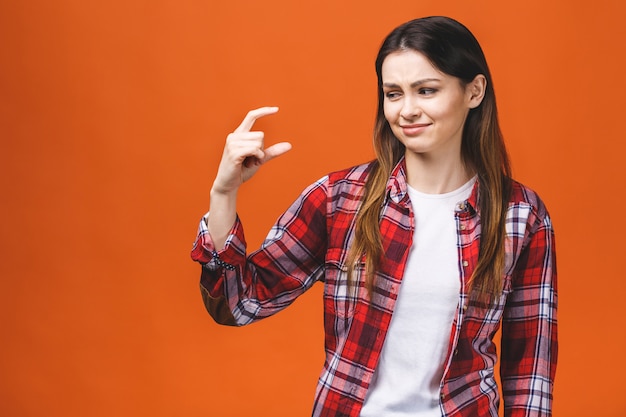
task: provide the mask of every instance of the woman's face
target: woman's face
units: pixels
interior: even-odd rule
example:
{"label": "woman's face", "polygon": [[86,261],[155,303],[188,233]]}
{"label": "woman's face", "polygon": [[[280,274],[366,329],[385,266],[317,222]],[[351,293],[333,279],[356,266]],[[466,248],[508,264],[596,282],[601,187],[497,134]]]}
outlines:
{"label": "woman's face", "polygon": [[443,73],[433,66],[423,54],[412,50],[393,52],[384,59],[382,66],[382,78],[384,98],[384,115],[397,139],[405,145],[407,152],[429,157],[460,158],[461,141],[464,124],[470,109],[479,105],[484,93],[484,78],[481,74],[467,86],[463,86],[458,78]]}

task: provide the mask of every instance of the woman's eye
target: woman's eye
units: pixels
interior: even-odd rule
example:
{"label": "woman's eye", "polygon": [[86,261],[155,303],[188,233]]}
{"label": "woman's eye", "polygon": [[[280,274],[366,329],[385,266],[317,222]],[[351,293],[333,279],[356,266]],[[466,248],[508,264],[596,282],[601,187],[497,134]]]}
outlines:
{"label": "woman's eye", "polygon": [[400,95],[400,93],[391,91],[385,93],[385,97],[390,100],[392,100],[399,97]]}
{"label": "woman's eye", "polygon": [[422,88],[419,90],[419,94],[424,95],[431,95],[437,92],[437,90],[433,88]]}

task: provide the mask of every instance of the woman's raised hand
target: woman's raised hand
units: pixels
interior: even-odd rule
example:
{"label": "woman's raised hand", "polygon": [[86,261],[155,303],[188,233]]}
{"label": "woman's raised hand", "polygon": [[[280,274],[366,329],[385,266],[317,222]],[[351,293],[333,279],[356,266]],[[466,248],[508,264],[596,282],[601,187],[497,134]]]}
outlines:
{"label": "woman's raised hand", "polygon": [[211,191],[210,215],[207,220],[208,229],[216,250],[221,250],[224,246],[230,230],[236,219],[236,208],[237,192],[242,183],[252,177],[262,164],[290,150],[292,145],[285,142],[275,144],[269,147],[264,148],[264,132],[251,131],[255,121],[261,117],[273,114],[278,111],[278,107],[263,107],[249,112],[240,125],[234,132],[228,135],[222,158]]}
{"label": "woman's raised hand", "polygon": [[223,154],[213,186],[212,193],[227,194],[236,193],[241,184],[251,178],[258,170],[261,165],[285,153],[291,149],[291,143],[281,142],[265,148],[264,143],[264,133],[260,131],[250,131],[258,118],[273,114],[278,111],[278,107],[262,107],[248,112],[244,119],[234,132],[228,135]]}

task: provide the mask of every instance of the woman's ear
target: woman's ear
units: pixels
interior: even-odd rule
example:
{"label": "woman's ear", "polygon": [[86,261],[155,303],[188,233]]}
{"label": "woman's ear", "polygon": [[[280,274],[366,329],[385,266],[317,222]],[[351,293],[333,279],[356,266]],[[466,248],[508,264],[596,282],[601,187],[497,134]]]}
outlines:
{"label": "woman's ear", "polygon": [[484,97],[486,89],[487,83],[486,77],[482,74],[478,74],[466,87],[469,108],[472,109],[478,107],[481,103]]}

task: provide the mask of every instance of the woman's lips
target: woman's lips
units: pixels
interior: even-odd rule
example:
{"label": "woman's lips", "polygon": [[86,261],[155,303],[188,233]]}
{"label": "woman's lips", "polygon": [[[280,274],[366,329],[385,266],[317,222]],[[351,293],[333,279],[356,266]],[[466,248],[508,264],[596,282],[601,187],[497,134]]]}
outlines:
{"label": "woman's lips", "polygon": [[411,125],[406,125],[400,126],[404,134],[408,136],[414,136],[419,134],[423,132],[430,124],[413,124]]}

